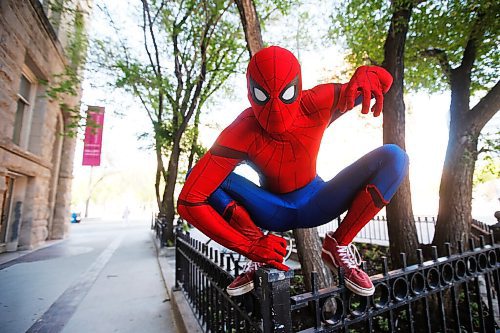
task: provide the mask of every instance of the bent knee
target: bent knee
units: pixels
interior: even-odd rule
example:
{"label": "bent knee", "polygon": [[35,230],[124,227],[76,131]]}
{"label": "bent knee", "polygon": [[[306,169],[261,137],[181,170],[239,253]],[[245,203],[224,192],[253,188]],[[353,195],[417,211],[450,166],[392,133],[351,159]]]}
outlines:
{"label": "bent knee", "polygon": [[394,162],[403,166],[406,167],[408,166],[409,160],[408,154],[401,148],[398,145],[394,144],[385,144],[380,148],[386,160]]}
{"label": "bent knee", "polygon": [[386,144],[379,148],[380,152],[383,156],[383,164],[386,168],[390,168],[393,174],[403,176],[407,174],[409,166],[409,158],[407,153],[396,144]]}

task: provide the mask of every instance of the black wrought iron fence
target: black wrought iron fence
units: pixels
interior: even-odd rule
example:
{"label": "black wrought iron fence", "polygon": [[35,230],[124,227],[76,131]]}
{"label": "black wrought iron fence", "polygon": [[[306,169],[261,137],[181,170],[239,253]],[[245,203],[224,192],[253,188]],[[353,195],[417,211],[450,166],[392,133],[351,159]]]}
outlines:
{"label": "black wrought iron fence", "polygon": [[[385,246],[389,246],[389,238],[388,233],[387,220],[385,216],[376,216],[358,233],[354,240],[354,242],[375,244]],[[419,216],[415,218],[418,239],[420,244],[431,244],[434,234],[436,222],[436,217],[426,216]],[[160,241],[162,247],[167,245],[167,225],[165,219],[157,216],[152,216],[152,229],[154,229],[157,237]],[[478,240],[480,235],[487,236],[490,232],[490,225],[476,220],[472,220],[471,227],[471,237]],[[324,225],[317,227],[320,236],[323,237],[329,231],[336,230],[343,219],[339,217]],[[177,227],[181,227],[184,222],[181,218],[177,222]],[[294,246],[293,239],[290,245]]]}
{"label": "black wrought iron fence", "polygon": [[232,298],[225,292],[225,287],[239,274],[242,264],[234,254],[221,252],[196,239],[190,237],[189,233],[177,233],[176,244],[176,287],[183,290],[205,332],[262,332],[260,318],[257,314],[259,310],[259,304],[256,298],[251,296]]}
{"label": "black wrought iron fence", "polygon": [[[308,327],[300,327],[308,332],[447,332],[495,332],[499,328],[498,323],[500,304],[498,294],[500,290],[499,281],[499,245],[482,245],[477,249],[472,241],[468,252],[461,246],[457,254],[452,254],[448,244],[446,257],[438,257],[435,246],[431,260],[424,261],[421,250],[417,250],[418,263],[398,270],[388,271],[386,258],[384,262],[382,274],[371,277],[377,291],[374,296],[367,298],[351,294],[344,288],[342,281],[338,287],[319,290],[314,287],[313,292],[291,297],[291,319],[297,310],[307,307],[311,320]],[[402,253],[402,263],[407,261]]]}
{"label": "black wrought iron fence", "polygon": [[[176,245],[176,275],[177,287],[183,290],[205,332],[425,332],[494,332],[498,329],[500,304],[499,293],[500,245],[495,245],[491,235],[488,246],[482,241],[478,248],[472,240],[467,251],[461,245],[456,253],[451,253],[449,245],[444,257],[438,257],[435,246],[430,260],[424,260],[422,252],[418,250],[419,263],[389,272],[385,258],[382,273],[372,277],[376,290],[373,297],[362,297],[352,294],[345,288],[341,273],[338,286],[319,290],[313,273],[313,292],[290,296],[293,271],[285,273],[274,269],[261,269],[257,272],[256,289],[247,295],[232,298],[227,295],[224,289],[239,272],[240,264],[230,255],[219,252],[183,233],[178,233]],[[401,262],[406,262],[404,254]]]}
{"label": "black wrought iron fence", "polygon": [[[385,246],[389,246],[389,240],[387,222],[387,217],[380,215],[371,220],[356,236],[354,240],[355,242],[376,244]],[[431,216],[417,216],[415,219],[415,223],[418,239],[420,244],[431,244],[435,232],[436,218]],[[488,235],[490,230],[488,225],[482,222],[476,220],[472,220],[472,227],[471,236],[477,239],[481,235]],[[336,230],[341,222],[342,218],[340,217],[324,225],[317,227],[320,235],[321,236],[332,230]]]}
{"label": "black wrought iron fence", "polygon": [[152,216],[152,223],[151,227],[154,231],[157,239],[159,240],[161,248],[162,247],[167,246],[167,235],[166,231],[167,227],[167,224],[164,218],[156,216]]}

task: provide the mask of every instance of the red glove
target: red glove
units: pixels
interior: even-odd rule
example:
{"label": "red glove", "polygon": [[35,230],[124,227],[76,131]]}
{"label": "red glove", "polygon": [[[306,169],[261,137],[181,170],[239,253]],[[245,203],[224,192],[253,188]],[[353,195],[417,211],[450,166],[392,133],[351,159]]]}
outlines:
{"label": "red glove", "polygon": [[223,214],[223,218],[228,221],[229,225],[235,229],[249,239],[249,240],[254,241],[263,236],[264,235],[260,228],[255,225],[246,209],[235,201],[232,201],[226,208]]}
{"label": "red glove", "polygon": [[286,253],[286,240],[281,237],[272,234],[268,234],[261,237],[252,242],[247,252],[243,254],[248,258],[253,261],[264,263],[284,271],[288,271],[289,267],[283,264],[282,265],[283,259]]}
{"label": "red glove", "polygon": [[381,67],[375,66],[361,66],[356,70],[339,100],[339,111],[344,112],[350,110],[354,107],[356,98],[361,94],[363,95],[362,110],[363,115],[369,112],[370,101],[373,95],[375,98],[375,103],[371,109],[375,117],[379,116],[382,111],[383,105],[383,95],[390,89],[393,79],[390,73]]}

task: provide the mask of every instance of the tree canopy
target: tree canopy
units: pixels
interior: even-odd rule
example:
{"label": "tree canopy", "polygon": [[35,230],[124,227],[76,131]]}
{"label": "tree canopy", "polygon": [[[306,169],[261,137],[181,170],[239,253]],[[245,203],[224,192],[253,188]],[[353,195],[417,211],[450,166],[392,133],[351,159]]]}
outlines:
{"label": "tree canopy", "polygon": [[[111,86],[129,91],[140,101],[152,124],[154,135],[153,139],[157,160],[156,182],[155,186],[159,212],[167,218],[167,222],[173,223],[175,211],[173,195],[179,172],[179,162],[183,154],[192,152],[200,154],[204,151],[197,146],[197,125],[202,106],[207,100],[237,68],[245,51],[245,47],[236,10],[231,1],[213,0],[168,1],[152,0],[135,1],[135,14],[130,21],[139,27],[141,37],[137,38],[138,45],[132,44],[123,38],[123,31],[127,31],[126,27],[118,27],[112,16],[108,15],[110,23],[114,28],[114,35],[96,42],[98,63],[101,68],[105,68],[115,79]],[[191,162],[194,157],[191,153],[189,158]],[[165,167],[164,156],[168,159]]]}
{"label": "tree canopy", "polygon": [[[433,244],[443,247],[444,242],[456,243],[468,239],[470,233],[472,190],[472,176],[478,154],[478,138],[486,123],[497,113],[500,106],[500,87],[497,74],[500,68],[498,43],[500,32],[499,20],[500,4],[494,1],[472,1],[448,0],[437,2],[400,0],[388,2],[381,1],[366,3],[356,0],[342,2],[338,6],[333,36],[346,36],[346,42],[352,53],[349,58],[354,64],[362,62],[378,63],[381,57],[382,43],[379,35],[380,29],[389,20],[387,14],[395,8],[411,8],[411,17],[391,23],[392,32],[395,36],[399,31],[408,30],[405,40],[404,57],[400,56],[399,65],[404,71],[404,81],[401,75],[399,85],[411,91],[423,90],[428,92],[451,91],[449,134],[448,146],[441,180],[439,212]],[[479,98],[479,102],[471,98],[476,94]]]}
{"label": "tree canopy", "polygon": [[[474,22],[481,16],[485,37],[478,46],[476,59],[472,73],[472,93],[488,89],[496,83],[500,66],[500,52],[498,48],[500,25],[500,7],[497,1],[470,1],[446,0],[437,2],[427,1],[419,1],[415,2],[406,43],[405,62],[405,86],[406,90],[433,92],[449,90],[449,77],[444,73],[460,65],[467,42],[474,26]],[[348,1],[340,1],[336,7],[332,22],[331,36],[342,39],[351,51],[346,58],[354,67],[365,63],[381,64],[383,57],[383,48],[390,19],[392,2],[381,0],[368,1],[352,0]],[[449,64],[444,66],[444,59]]]}
{"label": "tree canopy", "polygon": [[[165,147],[169,148],[174,130],[185,118],[183,111],[191,101],[196,102],[193,106],[195,110],[205,102],[235,70],[244,47],[238,27],[238,23],[232,16],[234,12],[228,1],[181,1],[177,2],[143,1],[146,6],[143,13],[136,13],[142,16],[143,23],[138,22],[143,30],[143,49],[138,51],[148,57],[142,57],[129,46],[125,45],[111,53],[109,47],[105,48],[112,57],[108,63],[112,69],[116,70],[116,86],[130,91],[141,101],[151,120],[157,127],[158,133],[166,140]],[[204,81],[203,87],[197,93],[197,85]],[[199,100],[192,99],[199,92]],[[100,44],[106,47],[107,41]]]}

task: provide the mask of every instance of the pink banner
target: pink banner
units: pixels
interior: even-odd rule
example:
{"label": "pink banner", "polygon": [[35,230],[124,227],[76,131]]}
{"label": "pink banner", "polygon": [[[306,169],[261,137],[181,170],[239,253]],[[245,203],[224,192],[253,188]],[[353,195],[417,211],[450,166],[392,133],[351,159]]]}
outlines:
{"label": "pink banner", "polygon": [[83,159],[82,165],[93,166],[99,166],[101,157],[102,135],[103,130],[104,114],[104,107],[89,106],[87,113],[87,122],[86,126],[84,142]]}

